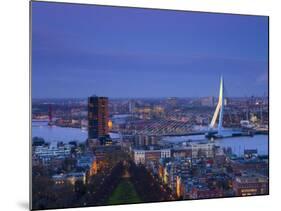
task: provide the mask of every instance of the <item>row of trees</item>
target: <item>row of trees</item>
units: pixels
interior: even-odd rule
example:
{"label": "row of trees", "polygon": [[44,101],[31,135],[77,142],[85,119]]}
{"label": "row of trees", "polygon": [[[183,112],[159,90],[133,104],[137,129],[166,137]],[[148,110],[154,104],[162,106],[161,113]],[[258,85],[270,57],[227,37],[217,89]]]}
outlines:
{"label": "row of trees", "polygon": [[93,176],[90,179],[89,183],[85,184],[81,181],[76,181],[74,185],[67,183],[60,185],[55,185],[53,181],[49,177],[42,175],[37,175],[33,177],[32,193],[32,197],[33,209],[61,208],[72,207],[87,206],[91,206],[104,205],[107,201],[111,194],[120,182],[124,169],[122,162],[119,162],[112,168],[111,172],[103,172],[99,174]]}
{"label": "row of trees", "polygon": [[144,203],[145,202],[151,202],[164,201],[171,200],[172,198],[172,194],[171,190],[157,182],[153,177],[146,169],[143,165],[141,165],[137,166],[133,161],[129,161],[129,171],[131,176],[130,180],[134,185],[138,194]]}
{"label": "row of trees", "polygon": [[87,193],[82,199],[82,204],[89,206],[105,205],[107,203],[108,199],[117,186],[120,182],[122,178],[122,175],[124,171],[124,167],[121,161],[120,162],[116,164],[109,175],[104,175],[101,178],[93,177],[92,180],[88,186],[87,184]]}
{"label": "row of trees", "polygon": [[[128,159],[128,155],[120,150],[115,152],[109,153],[104,158],[107,165],[95,175],[89,177],[87,183],[85,184],[81,181],[77,181],[74,186],[68,183],[57,185],[56,186],[50,176],[58,172],[51,167],[41,166],[33,166],[32,175],[32,199],[33,209],[59,208],[68,207],[105,205],[109,197],[119,183],[124,171],[123,160]],[[67,168],[72,165],[73,159],[66,159],[63,163],[62,167],[63,167],[65,173],[73,170],[73,168]]]}
{"label": "row of trees", "polygon": [[130,175],[129,179],[132,183],[142,202],[148,202],[171,200],[171,190],[157,182],[144,166],[137,166],[127,155],[120,153],[117,154],[113,153],[106,158],[110,164],[107,168],[102,170],[97,174],[89,178],[85,185],[82,181],[78,181],[73,185],[66,183],[62,185],[55,185],[45,168],[34,169],[33,174],[32,197],[33,209],[62,208],[70,207],[106,205],[110,196],[118,185],[123,180],[122,176],[126,170]]}

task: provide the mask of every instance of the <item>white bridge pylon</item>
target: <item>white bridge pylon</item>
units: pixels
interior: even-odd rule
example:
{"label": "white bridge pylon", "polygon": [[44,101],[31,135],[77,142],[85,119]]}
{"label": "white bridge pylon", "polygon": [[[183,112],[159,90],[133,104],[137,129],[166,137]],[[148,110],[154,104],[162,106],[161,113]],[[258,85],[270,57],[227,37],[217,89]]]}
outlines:
{"label": "white bridge pylon", "polygon": [[209,126],[209,130],[210,128],[211,130],[215,129],[215,125],[218,118],[219,117],[218,125],[217,130],[218,130],[218,134],[220,134],[223,128],[223,123],[224,105],[224,101],[225,103],[224,96],[224,83],[223,78],[221,75],[220,83],[220,87],[218,103],[215,110],[214,114],[212,118],[212,120]]}

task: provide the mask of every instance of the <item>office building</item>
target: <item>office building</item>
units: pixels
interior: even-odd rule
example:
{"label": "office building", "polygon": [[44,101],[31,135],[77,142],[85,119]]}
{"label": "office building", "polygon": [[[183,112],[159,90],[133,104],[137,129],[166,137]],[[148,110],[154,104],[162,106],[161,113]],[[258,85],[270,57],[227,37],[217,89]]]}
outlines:
{"label": "office building", "polygon": [[102,97],[92,96],[88,98],[88,138],[91,139],[95,139],[106,136],[108,133],[108,98],[106,97]]}

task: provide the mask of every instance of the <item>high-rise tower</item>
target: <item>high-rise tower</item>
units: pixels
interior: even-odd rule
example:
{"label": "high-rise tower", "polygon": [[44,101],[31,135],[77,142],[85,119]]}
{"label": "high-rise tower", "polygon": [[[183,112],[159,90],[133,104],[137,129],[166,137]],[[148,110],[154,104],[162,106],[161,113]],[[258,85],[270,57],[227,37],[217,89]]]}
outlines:
{"label": "high-rise tower", "polygon": [[88,138],[90,139],[94,139],[102,137],[108,135],[108,99],[109,98],[105,97],[92,96],[88,98]]}

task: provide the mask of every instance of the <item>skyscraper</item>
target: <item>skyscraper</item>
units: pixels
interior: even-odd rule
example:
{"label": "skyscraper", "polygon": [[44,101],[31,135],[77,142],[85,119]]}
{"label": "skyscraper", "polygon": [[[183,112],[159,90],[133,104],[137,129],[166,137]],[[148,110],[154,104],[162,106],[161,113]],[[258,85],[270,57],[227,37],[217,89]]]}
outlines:
{"label": "skyscraper", "polygon": [[107,135],[108,133],[108,99],[109,98],[105,97],[92,96],[88,98],[88,138],[90,139],[94,139],[102,137]]}

